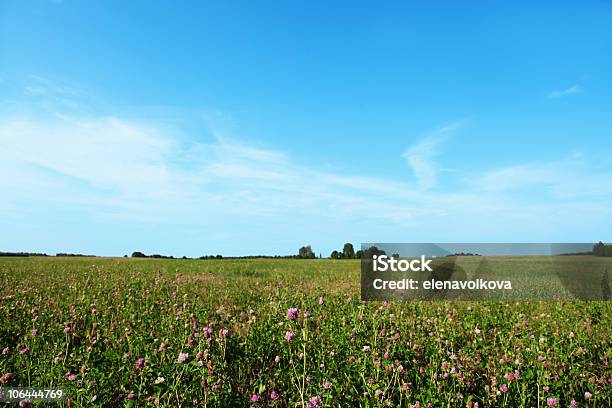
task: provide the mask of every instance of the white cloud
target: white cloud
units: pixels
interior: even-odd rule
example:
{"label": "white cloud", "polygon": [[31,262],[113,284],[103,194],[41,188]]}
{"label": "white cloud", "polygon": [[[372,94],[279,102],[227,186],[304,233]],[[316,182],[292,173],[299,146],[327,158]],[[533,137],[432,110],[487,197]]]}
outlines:
{"label": "white cloud", "polygon": [[[160,124],[140,122],[112,116],[99,117],[68,115],[46,117],[0,117],[0,191],[9,192],[0,201],[0,222],[11,225],[13,219],[38,212],[73,212],[80,217],[150,223],[157,225],[194,225],[215,233],[234,237],[251,228],[271,234],[297,235],[297,231],[316,230],[316,239],[338,235],[339,240],[361,228],[364,240],[391,239],[468,241],[476,240],[539,228],[529,239],[543,237],[558,225],[560,217],[566,217],[570,225],[589,225],[611,212],[606,200],[612,193],[608,180],[612,178],[609,171],[595,172],[584,156],[550,163],[525,163],[472,175],[464,184],[441,193],[434,188],[439,167],[434,163],[441,145],[463,122],[458,122],[431,133],[403,154],[416,175],[417,183],[321,170],[315,164],[299,164],[285,153],[218,135],[207,143],[189,141],[182,138],[179,130]],[[535,189],[539,188],[537,196],[524,195]]]}
{"label": "white cloud", "polygon": [[470,184],[478,191],[494,193],[513,193],[519,191],[530,191],[536,188],[543,198],[547,195],[559,199],[597,197],[604,197],[612,195],[612,174],[608,171],[602,171],[589,163],[588,158],[574,154],[565,159],[550,162],[536,163],[526,163],[487,171],[472,178]]}
{"label": "white cloud", "polygon": [[438,155],[440,145],[447,140],[450,134],[464,124],[466,120],[461,120],[436,130],[427,135],[415,145],[409,148],[404,152],[403,156],[408,162],[413,171],[418,183],[420,189],[425,190],[433,188],[436,184],[439,168],[434,159]]}
{"label": "white cloud", "polygon": [[0,156],[5,160],[11,159],[49,170],[90,184],[95,187],[112,189],[126,192],[138,190],[138,186],[145,186],[153,180],[158,184],[171,182],[166,163],[174,148],[172,140],[160,136],[156,130],[139,124],[129,123],[113,117],[78,119],[70,117],[59,117],[51,121],[39,121],[28,119],[13,119],[0,122]]}
{"label": "white cloud", "polygon": [[582,88],[578,83],[567,88],[562,90],[558,90],[551,92],[548,94],[548,98],[553,99],[555,99],[574,94],[582,92]]}
{"label": "white cloud", "polygon": [[[147,208],[164,213],[169,208],[190,211],[205,202],[206,206],[224,213],[239,211],[244,214],[285,213],[288,208],[315,213],[332,207],[338,209],[350,202],[353,214],[391,213],[408,218],[428,207],[434,213],[449,213],[448,205],[457,207],[487,205],[500,200],[504,194],[540,186],[548,193],[559,197],[604,195],[611,194],[606,172],[595,175],[583,158],[575,157],[556,162],[517,165],[472,175],[467,183],[456,192],[439,193],[434,188],[438,166],[434,163],[440,144],[463,122],[458,122],[431,133],[404,153],[417,178],[417,185],[397,180],[335,173],[296,163],[283,152],[253,146],[219,136],[209,143],[182,142],[176,132],[151,124],[145,124],[113,117],[87,118],[68,116],[56,116],[51,119],[6,118],[0,121],[0,169],[5,176],[0,182],[3,188],[29,186],[40,188],[54,184],[70,192],[64,196],[69,200],[98,197],[90,203],[120,208],[136,208],[148,199]],[[37,200],[49,199],[42,192]]]}
{"label": "white cloud", "polygon": [[247,217],[270,216],[289,216],[293,214],[347,214],[342,210],[350,203],[352,216],[363,215],[386,208],[385,196],[393,194],[405,198],[411,186],[376,179],[332,174],[292,163],[284,153],[255,147],[222,137],[207,144],[185,142],[167,129],[113,117],[87,118],[61,115],[46,119],[6,118],[0,121],[0,172],[5,175],[0,181],[0,187],[14,192],[7,201],[24,201],[40,205],[44,203],[77,205],[99,215],[161,221],[200,219],[201,215],[225,217],[237,214]]}

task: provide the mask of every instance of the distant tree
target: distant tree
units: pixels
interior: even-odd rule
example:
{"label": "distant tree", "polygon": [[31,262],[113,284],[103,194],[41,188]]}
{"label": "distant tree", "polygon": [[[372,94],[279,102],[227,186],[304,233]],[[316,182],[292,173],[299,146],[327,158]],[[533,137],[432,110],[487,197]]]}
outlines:
{"label": "distant tree", "polygon": [[299,249],[298,254],[298,258],[305,259],[312,259],[316,258],[316,257],[310,245],[306,245],[308,246],[303,246]]}
{"label": "distant tree", "polygon": [[146,256],[145,254],[139,251],[136,251],[131,254],[132,258],[145,258]]}
{"label": "distant tree", "polygon": [[384,255],[387,253],[383,250],[379,249],[375,246],[371,246],[365,250],[363,255],[364,255],[365,258],[372,258],[374,254],[375,255]]}
{"label": "distant tree", "polygon": [[395,253],[391,255],[393,256],[392,257],[396,259],[399,259],[400,257],[399,253]]}
{"label": "distant tree", "polygon": [[330,253],[330,258],[333,259],[339,259],[339,252],[337,250],[333,250],[331,254]]}
{"label": "distant tree", "polygon": [[49,256],[45,253],[40,253],[20,252],[0,252],[0,256],[11,257],[21,257],[38,256],[42,256],[46,257]]}
{"label": "distant tree", "polygon": [[355,257],[355,253],[353,245],[350,243],[345,243],[343,247],[343,252],[342,250],[343,256],[343,258],[349,259],[353,259]]}
{"label": "distant tree", "polygon": [[363,251],[361,250],[357,250],[355,254],[355,258],[360,259],[363,257]]}
{"label": "distant tree", "polygon": [[608,257],[612,257],[612,245],[608,244],[608,246],[601,241],[594,245],[593,250],[593,255],[597,256]]}

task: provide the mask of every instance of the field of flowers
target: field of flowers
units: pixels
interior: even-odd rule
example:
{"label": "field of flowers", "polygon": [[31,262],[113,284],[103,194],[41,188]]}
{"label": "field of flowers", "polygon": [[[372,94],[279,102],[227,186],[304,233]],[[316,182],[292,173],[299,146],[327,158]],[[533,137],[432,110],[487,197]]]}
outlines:
{"label": "field of flowers", "polygon": [[377,407],[394,406],[419,407],[612,407],[612,302],[360,302],[358,260],[174,260],[87,258],[0,258],[0,386],[58,387],[64,389],[69,399],[53,406],[89,407],[130,406],[291,407]]}

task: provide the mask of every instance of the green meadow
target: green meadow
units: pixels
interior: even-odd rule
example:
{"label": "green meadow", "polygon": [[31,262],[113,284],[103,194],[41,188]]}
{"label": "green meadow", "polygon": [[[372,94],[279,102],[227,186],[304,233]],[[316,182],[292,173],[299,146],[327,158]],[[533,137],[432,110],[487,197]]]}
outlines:
{"label": "green meadow", "polygon": [[[361,302],[359,260],[312,259],[186,260],[109,258],[0,257],[0,387],[39,387],[64,389],[67,399],[52,406],[275,407],[428,407],[612,407],[612,347],[610,338],[612,303],[603,301],[481,301]],[[549,282],[544,266],[532,263],[532,269],[520,272]],[[513,258],[499,259],[510,274],[517,273]],[[460,260],[471,275],[471,259]]]}

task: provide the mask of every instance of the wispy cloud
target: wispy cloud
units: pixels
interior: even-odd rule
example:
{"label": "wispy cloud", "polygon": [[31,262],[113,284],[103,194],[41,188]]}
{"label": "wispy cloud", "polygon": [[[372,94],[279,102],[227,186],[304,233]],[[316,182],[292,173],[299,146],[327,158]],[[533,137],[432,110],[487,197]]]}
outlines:
{"label": "wispy cloud", "polygon": [[433,161],[440,145],[463,121],[446,126],[431,133],[404,154],[417,175],[418,185],[387,179],[322,171],[315,166],[299,165],[285,153],[254,146],[218,135],[209,143],[188,142],[164,128],[113,117],[87,118],[68,116],[57,116],[48,120],[16,118],[0,120],[0,170],[5,176],[0,182],[2,190],[13,192],[8,201],[26,200],[40,204],[75,205],[101,216],[161,222],[196,222],[210,218],[230,220],[236,217],[275,219],[298,217],[325,219],[332,216],[339,219],[384,219],[401,224],[435,218],[463,217],[476,211],[492,214],[513,205],[517,191],[529,191],[534,186],[543,186],[540,198],[569,199],[612,195],[603,180],[612,174],[606,173],[593,178],[587,165],[577,159],[552,163],[524,164],[488,171],[470,178],[469,182],[450,192],[438,192],[434,189],[437,167]]}
{"label": "wispy cloud", "polygon": [[573,155],[566,158],[554,161],[535,163],[524,163],[497,169],[492,169],[471,178],[470,183],[475,189],[483,192],[506,193],[513,194],[517,192],[532,192],[536,190],[541,198],[554,198],[558,199],[579,198],[604,198],[612,195],[612,185],[609,181],[612,174],[608,171],[602,171],[591,165],[585,157]]}
{"label": "wispy cloud", "polygon": [[582,87],[578,84],[575,84],[563,90],[556,90],[551,92],[546,96],[550,99],[555,99],[574,94],[579,93],[583,91]]}
{"label": "wispy cloud", "polygon": [[191,228],[195,227],[232,241],[256,240],[262,233],[282,241],[311,234],[311,244],[321,240],[335,241],[347,236],[362,237],[364,241],[380,239],[406,239],[402,231],[419,231],[419,240],[467,241],[508,237],[511,233],[531,239],[547,239],[550,230],[559,228],[560,219],[575,232],[587,225],[596,225],[602,217],[612,217],[612,210],[608,203],[612,193],[607,180],[612,179],[609,164],[597,169],[586,155],[539,163],[516,163],[507,167],[487,169],[477,174],[464,173],[465,181],[439,190],[436,186],[445,143],[467,120],[457,121],[426,134],[395,160],[406,160],[415,176],[414,183],[404,179],[324,170],[315,162],[301,163],[284,151],[260,145],[247,138],[232,138],[210,125],[210,139],[200,140],[184,137],[182,130],[162,121],[138,120],[117,115],[94,115],[60,110],[43,115],[33,111],[30,115],[4,114],[0,118],[0,190],[8,192],[0,202],[0,224],[17,228],[25,218],[45,223],[49,214],[64,213],[79,214],[80,219],[121,220],[121,226],[147,222],[152,225]]}
{"label": "wispy cloud", "polygon": [[67,95],[76,97],[83,92],[74,86],[54,80],[38,75],[31,75],[27,78],[24,90],[31,95],[45,95],[50,96]]}
{"label": "wispy cloud", "polygon": [[183,142],[176,134],[148,125],[114,117],[86,118],[62,115],[46,119],[15,118],[0,120],[0,172],[14,176],[0,179],[1,187],[14,190],[13,200],[21,194],[38,203],[63,201],[85,206],[98,214],[122,214],[128,218],[162,221],[196,219],[205,214],[231,218],[231,214],[252,217],[267,215],[287,216],[293,214],[322,214],[333,208],[336,214],[342,214],[341,206],[352,203],[353,214],[380,211],[381,200],[373,199],[375,194],[408,191],[406,186],[375,179],[326,173],[309,167],[295,164],[282,152],[256,147],[218,135],[211,143]]}
{"label": "wispy cloud", "polygon": [[417,143],[409,148],[404,152],[403,156],[407,161],[415,175],[420,189],[425,190],[433,188],[436,184],[439,167],[435,161],[436,156],[438,155],[440,146],[444,143],[453,132],[465,124],[467,120],[463,119],[440,128],[428,134]]}

